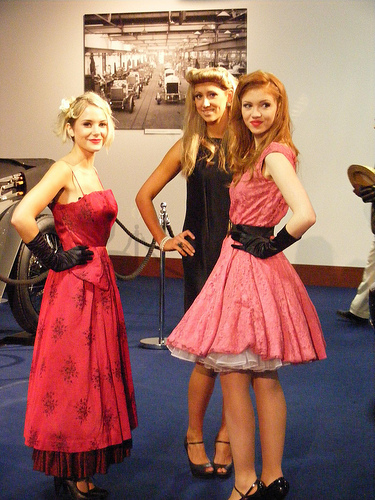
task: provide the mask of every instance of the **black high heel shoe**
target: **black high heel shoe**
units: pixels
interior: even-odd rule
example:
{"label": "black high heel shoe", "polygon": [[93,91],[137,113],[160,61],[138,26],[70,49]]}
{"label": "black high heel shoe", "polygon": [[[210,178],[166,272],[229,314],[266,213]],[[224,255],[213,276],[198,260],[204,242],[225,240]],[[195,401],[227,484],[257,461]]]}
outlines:
{"label": "black high heel shoe", "polygon": [[[230,442],[216,439],[215,442],[215,454],[213,462],[212,462],[216,476],[220,478],[226,479],[226,478],[230,477],[233,471],[233,460],[228,464],[220,464],[215,462],[216,452],[216,444],[219,443],[223,443],[229,445],[230,445]],[[219,472],[218,469],[223,469],[226,471],[224,472]]]}
{"label": "black high heel shoe", "polygon": [[[263,482],[261,480],[257,479],[251,486],[248,491],[244,494],[242,493],[234,486],[234,490],[241,495],[241,499],[239,500],[259,500],[264,499],[265,486]],[[250,495],[250,493],[256,486],[257,488],[258,489],[254,493]]]}
{"label": "black high heel shoe", "polygon": [[103,488],[97,487],[99,486],[94,485],[94,488],[90,489],[89,490],[90,498],[100,499],[104,499],[108,497],[109,493],[109,491]]}
{"label": "black high heel shoe", "polygon": [[54,477],[54,485],[56,498],[58,498],[60,494],[60,491],[63,485],[63,479],[59,477]]}
{"label": "black high heel shoe", "polygon": [[[210,478],[214,477],[214,472],[215,470],[211,462],[207,462],[206,464],[194,464],[190,459],[188,451],[188,447],[191,445],[203,444],[203,441],[197,442],[188,442],[185,436],[184,444],[191,472],[193,476],[201,478]],[[208,471],[209,467],[213,470]]]}
{"label": "black high heel shoe", "polygon": [[77,500],[89,499],[98,498],[97,496],[93,496],[88,492],[83,492],[79,490],[75,481],[66,479],[64,478],[54,477],[55,492],[57,497],[61,496],[60,495],[60,491],[62,488],[63,493],[68,493],[72,499]]}
{"label": "black high heel shoe", "polygon": [[[92,478],[89,477],[89,478],[84,479],[87,483],[89,491],[91,497],[98,499],[102,499],[106,498],[109,494],[109,491],[103,488],[96,486],[93,482]],[[90,485],[93,485],[93,488],[90,489]]]}
{"label": "black high heel shoe", "polygon": [[274,481],[269,485],[265,489],[264,500],[281,500],[285,498],[289,490],[289,483],[284,477],[280,477]]}

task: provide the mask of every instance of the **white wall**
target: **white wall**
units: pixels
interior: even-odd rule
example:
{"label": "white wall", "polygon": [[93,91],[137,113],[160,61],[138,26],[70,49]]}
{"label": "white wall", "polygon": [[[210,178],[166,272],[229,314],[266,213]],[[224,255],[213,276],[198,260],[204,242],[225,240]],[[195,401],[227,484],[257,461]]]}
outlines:
{"label": "white wall", "polygon": [[[294,139],[301,152],[300,175],[317,213],[317,223],[298,244],[288,249],[288,256],[293,263],[340,266],[364,266],[370,242],[369,207],[353,194],[346,175],[347,167],[353,163],[374,166],[374,102],[375,72],[374,64],[375,16],[373,0],[303,0],[250,0],[246,1],[158,0],[156,9],[154,0],[144,0],[138,8],[134,1],[70,1],[56,0],[44,1],[0,0],[0,157],[48,157],[57,159],[67,152],[68,145],[63,146],[53,134],[52,129],[62,97],[83,93],[83,15],[90,13],[202,9],[248,7],[248,70],[262,69],[275,73],[287,87],[295,131]],[[108,155],[104,151],[97,156],[96,164],[104,185],[113,189],[119,204],[119,219],[132,231],[149,240],[149,235],[136,209],[134,198],[140,186],[178,136],[144,135],[143,131],[119,130]],[[165,189],[155,202],[166,201],[173,229],[178,232],[183,223],[185,198],[185,181],[179,176]],[[110,253],[128,255],[143,255],[146,250],[116,228],[108,245]]]}

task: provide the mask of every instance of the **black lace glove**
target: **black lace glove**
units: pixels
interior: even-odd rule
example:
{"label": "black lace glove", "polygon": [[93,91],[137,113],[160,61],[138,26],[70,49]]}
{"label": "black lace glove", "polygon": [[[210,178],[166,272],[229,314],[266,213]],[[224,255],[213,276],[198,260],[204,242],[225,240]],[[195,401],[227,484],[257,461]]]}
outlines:
{"label": "black lace glove", "polygon": [[240,245],[231,244],[233,248],[239,249],[247,252],[258,258],[265,259],[274,255],[282,251],[300,239],[301,238],[296,239],[288,233],[285,226],[281,229],[275,237],[266,237],[259,235],[252,235],[245,232],[241,229],[241,225],[236,225],[232,231],[231,236],[233,240],[238,241]]}
{"label": "black lace glove", "polygon": [[369,186],[361,186],[359,189],[359,195],[365,203],[371,202],[374,203],[375,201],[375,185],[371,185]]}
{"label": "black lace glove", "polygon": [[44,238],[40,232],[39,232],[33,240],[25,245],[29,248],[29,249],[41,262],[47,268],[57,272],[63,271],[71,268],[77,265],[85,264],[93,258],[93,252],[86,246],[77,246],[69,250],[65,251],[60,247],[56,253],[53,250]]}

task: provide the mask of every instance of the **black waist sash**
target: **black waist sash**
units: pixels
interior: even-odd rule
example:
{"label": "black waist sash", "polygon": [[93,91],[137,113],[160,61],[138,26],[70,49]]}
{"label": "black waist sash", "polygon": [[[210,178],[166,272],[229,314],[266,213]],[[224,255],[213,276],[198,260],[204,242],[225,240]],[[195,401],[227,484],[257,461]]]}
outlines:
{"label": "black waist sash", "polygon": [[274,226],[270,227],[265,227],[253,226],[242,224],[231,224],[230,230],[229,231],[229,235],[234,230],[243,232],[252,236],[256,236],[269,237],[274,235]]}

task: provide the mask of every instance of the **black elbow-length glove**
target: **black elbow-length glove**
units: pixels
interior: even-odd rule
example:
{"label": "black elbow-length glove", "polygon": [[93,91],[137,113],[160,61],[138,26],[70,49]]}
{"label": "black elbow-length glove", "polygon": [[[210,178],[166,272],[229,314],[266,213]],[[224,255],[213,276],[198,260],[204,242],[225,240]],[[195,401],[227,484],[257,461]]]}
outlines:
{"label": "black elbow-length glove", "polygon": [[26,244],[29,249],[40,261],[47,268],[57,272],[63,271],[71,268],[77,265],[85,264],[93,258],[93,252],[86,246],[77,246],[69,250],[65,251],[60,247],[56,253],[53,250],[44,238],[40,232],[39,232],[33,240]]}
{"label": "black elbow-length glove", "polygon": [[277,254],[285,249],[300,239],[301,238],[295,238],[288,233],[285,226],[281,229],[275,237],[267,237],[246,232],[243,225],[239,224],[232,227],[231,235],[232,239],[240,243],[240,245],[236,245],[232,244],[232,247],[249,253],[258,258],[265,259]]}

